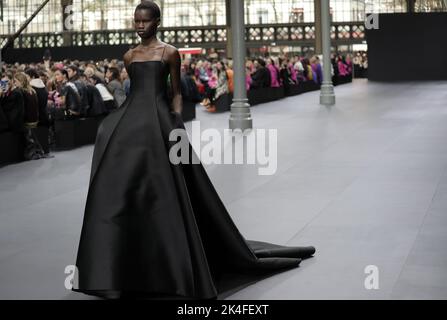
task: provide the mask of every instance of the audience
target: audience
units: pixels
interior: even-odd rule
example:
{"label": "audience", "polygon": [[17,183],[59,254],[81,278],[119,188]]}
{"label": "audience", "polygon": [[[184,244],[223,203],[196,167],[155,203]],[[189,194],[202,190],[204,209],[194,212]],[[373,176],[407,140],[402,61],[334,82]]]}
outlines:
{"label": "audience", "polygon": [[119,108],[121,106],[124,101],[125,101],[126,97],[125,91],[121,82],[119,69],[115,67],[111,67],[107,69],[107,71],[105,77],[107,85],[107,87],[112,94]]}
{"label": "audience", "polygon": [[[85,117],[96,117],[106,115],[121,106],[130,93],[131,81],[122,61],[105,59],[101,61],[82,61],[66,59],[62,61],[54,62],[47,60],[41,63],[19,64],[3,64],[0,83],[0,132],[10,131],[22,134],[25,138],[27,153],[26,158],[33,159],[41,157],[41,148],[30,130],[40,126],[50,128],[50,136],[54,136],[54,120],[64,120]],[[284,87],[287,91],[291,86],[310,81],[322,85],[322,66],[319,55],[297,56],[280,55],[275,56],[247,58],[245,65],[245,84],[247,91],[271,87],[276,88]],[[182,94],[185,102],[196,103],[200,102],[210,112],[216,112],[216,101],[226,94],[232,94],[234,90],[234,77],[232,60],[215,58],[211,60],[204,58],[189,58],[183,61],[181,74]],[[367,52],[359,52],[354,55],[331,54],[331,68],[333,77],[355,75],[360,77],[365,75],[368,65]]]}

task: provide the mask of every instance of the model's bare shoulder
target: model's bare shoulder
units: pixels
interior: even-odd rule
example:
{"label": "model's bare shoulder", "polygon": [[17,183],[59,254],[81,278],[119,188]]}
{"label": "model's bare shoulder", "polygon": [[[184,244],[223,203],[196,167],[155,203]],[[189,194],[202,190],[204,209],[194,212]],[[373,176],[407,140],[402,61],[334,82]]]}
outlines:
{"label": "model's bare shoulder", "polygon": [[165,55],[167,60],[171,62],[173,62],[177,61],[178,58],[179,60],[180,55],[179,51],[175,46],[168,44],[164,43],[164,44],[166,47],[165,51],[166,51]]}
{"label": "model's bare shoulder", "polygon": [[133,49],[129,49],[123,56],[123,60],[125,65],[128,66],[132,60],[133,54]]}

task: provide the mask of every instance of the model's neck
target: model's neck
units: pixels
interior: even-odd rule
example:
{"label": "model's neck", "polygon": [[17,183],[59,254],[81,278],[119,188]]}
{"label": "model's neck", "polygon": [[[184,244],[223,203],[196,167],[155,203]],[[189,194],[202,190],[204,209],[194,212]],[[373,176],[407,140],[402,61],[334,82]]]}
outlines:
{"label": "model's neck", "polygon": [[151,36],[153,37],[143,39],[141,40],[141,44],[142,46],[151,47],[155,45],[158,41],[157,37],[155,36]]}

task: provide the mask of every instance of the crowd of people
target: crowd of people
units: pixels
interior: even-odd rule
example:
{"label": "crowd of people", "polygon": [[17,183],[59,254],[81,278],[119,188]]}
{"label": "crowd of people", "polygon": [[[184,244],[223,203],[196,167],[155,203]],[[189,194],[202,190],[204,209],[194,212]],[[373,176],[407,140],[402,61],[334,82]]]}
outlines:
{"label": "crowd of people", "polygon": [[39,143],[31,129],[40,126],[48,127],[54,138],[54,121],[60,119],[66,119],[84,117],[94,117],[104,115],[117,108],[123,103],[130,89],[130,83],[126,71],[118,61],[84,62],[66,60],[61,62],[52,63],[48,60],[40,63],[4,65],[1,71],[0,94],[0,132],[9,131],[24,133],[26,146],[25,159],[37,159],[45,156]]}
{"label": "crowd of people", "polygon": [[[323,78],[322,71],[322,64],[319,56],[315,55],[310,57],[305,57],[295,56],[290,58],[282,56],[263,58],[251,58],[246,60],[246,73],[245,82],[247,90],[269,87],[284,87],[309,81],[313,81],[320,86]],[[220,96],[233,92],[233,78],[232,61],[226,59],[215,61],[209,61],[205,59],[185,60],[184,67],[186,76],[194,81],[202,99],[201,104],[206,107],[208,111],[215,112],[215,102]],[[352,74],[353,66],[352,55],[343,56],[338,54],[332,54],[332,76],[346,76]]]}
{"label": "crowd of people", "polygon": [[[27,148],[25,159],[37,159],[44,156],[37,140],[32,134],[32,129],[42,125],[54,132],[54,120],[102,116],[121,106],[130,92],[130,80],[123,62],[118,60],[88,61],[66,60],[54,63],[48,59],[39,63],[3,65],[1,70],[0,93],[0,132],[7,131],[24,132]],[[264,58],[247,58],[246,63],[246,90],[269,87],[283,87],[308,81],[314,81],[317,85],[322,83],[322,64],[319,56],[302,57],[297,55],[292,57],[279,56]],[[227,59],[209,61],[205,58],[183,59],[181,80],[183,100],[195,103],[199,103],[211,112],[215,111],[215,103],[222,95],[234,92],[232,61]],[[353,61],[351,55],[332,54],[332,75],[347,75],[352,73]]]}

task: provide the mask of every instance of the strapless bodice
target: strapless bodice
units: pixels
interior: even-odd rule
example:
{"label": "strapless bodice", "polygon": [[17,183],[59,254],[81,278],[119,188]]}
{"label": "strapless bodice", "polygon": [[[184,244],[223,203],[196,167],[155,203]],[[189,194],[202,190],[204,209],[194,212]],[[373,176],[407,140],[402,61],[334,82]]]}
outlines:
{"label": "strapless bodice", "polygon": [[168,72],[167,68],[167,64],[161,61],[157,60],[152,61],[135,61],[130,64],[128,68],[128,72],[130,80],[130,94],[139,94],[143,93],[148,94],[153,94],[157,95],[162,93],[166,93]]}

